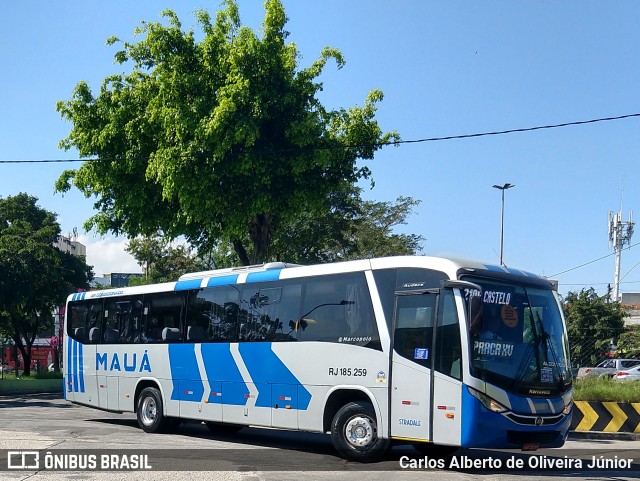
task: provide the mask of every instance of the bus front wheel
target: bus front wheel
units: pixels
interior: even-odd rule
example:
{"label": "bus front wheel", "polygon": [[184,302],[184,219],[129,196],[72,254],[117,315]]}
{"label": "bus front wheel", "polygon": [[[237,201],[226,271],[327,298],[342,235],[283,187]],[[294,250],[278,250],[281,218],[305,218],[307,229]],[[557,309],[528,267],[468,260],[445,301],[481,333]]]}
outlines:
{"label": "bus front wheel", "polygon": [[176,427],[178,420],[174,418],[164,416],[162,397],[160,391],[154,387],[148,387],[143,389],[138,398],[137,409],[137,418],[139,426],[147,433],[155,433],[167,431]]}
{"label": "bus front wheel", "polygon": [[370,403],[362,402],[351,402],[342,407],[334,416],[331,427],[331,436],[334,446],[340,455],[344,458],[362,462],[370,462],[380,459],[386,452],[389,445],[389,440],[379,438],[376,419],[373,407]]}

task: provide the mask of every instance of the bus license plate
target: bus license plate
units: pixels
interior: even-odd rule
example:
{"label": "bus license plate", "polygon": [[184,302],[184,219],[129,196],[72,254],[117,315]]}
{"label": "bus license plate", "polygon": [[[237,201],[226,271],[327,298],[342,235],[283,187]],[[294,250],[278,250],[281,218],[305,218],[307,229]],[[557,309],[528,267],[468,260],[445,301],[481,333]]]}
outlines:
{"label": "bus license plate", "polygon": [[524,443],[521,449],[523,451],[535,451],[539,449],[539,443]]}

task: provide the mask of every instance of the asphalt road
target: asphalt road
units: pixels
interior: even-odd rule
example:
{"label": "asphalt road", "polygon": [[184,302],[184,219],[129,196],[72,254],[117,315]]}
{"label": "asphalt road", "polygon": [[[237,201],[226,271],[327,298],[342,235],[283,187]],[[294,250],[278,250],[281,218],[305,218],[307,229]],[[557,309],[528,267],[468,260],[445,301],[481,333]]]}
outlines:
{"label": "asphalt road", "polygon": [[[273,480],[340,480],[437,479],[470,480],[474,479],[501,480],[525,476],[530,480],[570,477],[574,479],[636,479],[640,477],[640,441],[610,440],[568,441],[564,448],[537,452],[461,450],[447,460],[427,459],[427,467],[416,464],[425,459],[409,446],[395,446],[383,460],[374,464],[364,465],[343,461],[335,452],[327,435],[249,428],[234,434],[209,431],[205,425],[192,423],[182,424],[174,434],[147,434],[139,430],[134,414],[115,414],[73,405],[53,395],[32,395],[17,397],[0,397],[0,479],[23,480],[133,479],[138,480]],[[6,470],[8,450],[38,451],[40,469]],[[133,472],[92,470],[74,471],[50,471],[47,466],[68,467],[74,463],[99,468],[102,462],[109,466],[139,463],[153,467]],[[595,456],[597,463],[606,463],[605,469],[596,470],[590,467]],[[34,458],[25,458],[26,466],[33,466]],[[472,463],[481,469],[462,469]],[[14,452],[11,464],[20,463]],[[543,470],[552,465],[556,470]]]}

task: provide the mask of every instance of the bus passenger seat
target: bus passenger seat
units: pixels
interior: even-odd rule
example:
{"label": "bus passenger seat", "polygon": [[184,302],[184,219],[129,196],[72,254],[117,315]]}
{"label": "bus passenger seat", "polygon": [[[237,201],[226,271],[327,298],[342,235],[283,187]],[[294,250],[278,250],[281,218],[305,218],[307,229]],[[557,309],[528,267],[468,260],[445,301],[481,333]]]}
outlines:
{"label": "bus passenger seat", "polygon": [[166,342],[177,341],[175,340],[180,340],[180,330],[177,328],[173,328],[165,327],[162,332],[162,340]]}
{"label": "bus passenger seat", "polygon": [[77,327],[79,328],[75,328],[74,333],[75,339],[83,343],[85,340],[85,328],[83,327]]}
{"label": "bus passenger seat", "polygon": [[[92,343],[98,343],[100,340],[100,330],[98,327],[94,327],[90,329],[89,334],[89,342]],[[78,335],[76,331],[76,336]]]}
{"label": "bus passenger seat", "polygon": [[187,333],[187,341],[203,341],[208,340],[206,329],[204,327],[196,325],[188,326]]}
{"label": "bus passenger seat", "polygon": [[105,334],[104,339],[106,343],[115,343],[119,341],[119,332],[115,329],[107,328]]}

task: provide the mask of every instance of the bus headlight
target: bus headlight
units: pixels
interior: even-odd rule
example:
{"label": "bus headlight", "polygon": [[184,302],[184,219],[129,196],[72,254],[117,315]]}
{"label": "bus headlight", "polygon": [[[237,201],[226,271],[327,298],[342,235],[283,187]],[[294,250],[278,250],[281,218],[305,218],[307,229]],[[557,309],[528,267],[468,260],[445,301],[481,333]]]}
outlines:
{"label": "bus headlight", "polygon": [[573,405],[573,400],[570,400],[569,402],[564,408],[562,412],[562,414],[567,415],[570,413]]}
{"label": "bus headlight", "polygon": [[480,401],[485,407],[493,412],[498,413],[503,413],[509,410],[504,406],[487,395],[467,386],[469,393]]}

